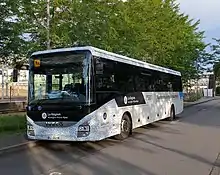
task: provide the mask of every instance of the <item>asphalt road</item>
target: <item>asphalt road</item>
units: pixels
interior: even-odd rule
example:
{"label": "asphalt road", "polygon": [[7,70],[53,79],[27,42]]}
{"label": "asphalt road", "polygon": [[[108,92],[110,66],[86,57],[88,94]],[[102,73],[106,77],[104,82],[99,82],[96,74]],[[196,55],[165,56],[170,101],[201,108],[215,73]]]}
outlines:
{"label": "asphalt road", "polygon": [[185,110],[176,121],[171,122],[165,121],[158,122],[135,130],[133,136],[125,141],[121,142],[109,139],[100,142],[92,143],[52,143],[44,144],[29,148],[15,150],[0,155],[0,175],[77,175],[165,175],[218,175],[220,167],[218,156],[220,149],[220,142],[219,138],[220,128],[220,100],[210,101],[210,102],[187,108]]}

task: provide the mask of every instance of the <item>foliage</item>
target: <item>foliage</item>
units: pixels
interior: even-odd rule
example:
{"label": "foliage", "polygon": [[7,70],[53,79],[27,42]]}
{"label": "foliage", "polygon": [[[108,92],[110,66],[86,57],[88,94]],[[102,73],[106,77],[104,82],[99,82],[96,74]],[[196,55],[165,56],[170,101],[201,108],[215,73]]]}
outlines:
{"label": "foliage", "polygon": [[211,46],[213,51],[215,52],[213,53],[216,57],[216,59],[220,59],[220,39],[213,38],[215,39],[213,40],[217,43],[215,44],[214,44]]}
{"label": "foliage", "polygon": [[[184,82],[193,77],[198,73],[198,61],[205,58],[203,51],[206,46],[202,41],[204,33],[197,30],[200,21],[193,22],[187,15],[179,13],[179,5],[173,0],[130,0],[126,1],[116,0],[102,0],[98,1],[84,0],[74,0],[70,1],[66,0],[51,0],[50,9],[50,36],[52,48],[63,47],[69,47],[75,45],[90,45],[152,63],[178,70],[182,72]],[[20,29],[23,33],[29,34],[29,42],[25,43],[27,53],[37,50],[46,49],[46,0],[18,0],[19,9],[16,12]]]}
{"label": "foliage", "polygon": [[214,64],[213,69],[214,74],[216,77],[220,77],[220,62],[218,62]]}
{"label": "foliage", "polygon": [[210,59],[209,63],[212,64],[213,64],[213,70],[215,77],[216,80],[220,81],[220,61],[219,63],[220,57],[220,39],[214,39],[216,42],[216,44],[213,44],[211,47],[213,52],[213,56],[212,59]]}
{"label": "foliage", "polygon": [[193,102],[197,101],[203,97],[203,95],[202,91],[197,91],[199,92],[191,92],[187,94],[184,95],[184,101],[187,102]]}
{"label": "foliage", "polygon": [[217,71],[218,66],[219,68],[218,63],[220,60],[220,39],[217,39],[215,38],[213,39],[215,43],[214,44],[210,44],[208,45],[211,50],[210,53],[207,53],[207,59],[203,60],[201,60],[201,62],[203,61],[203,64],[208,65],[210,68],[206,71],[212,72],[213,70],[214,74],[218,74]]}
{"label": "foliage", "polygon": [[8,44],[10,41],[10,35],[12,34],[11,23],[8,18],[9,18],[10,14],[10,9],[8,7],[8,2],[7,0],[3,0],[0,4],[0,54],[1,62],[4,61],[4,58],[8,57],[10,53],[9,52],[6,48],[7,48]]}
{"label": "foliage", "polygon": [[17,3],[11,0],[2,0],[0,4],[0,62],[4,64],[12,64],[18,60],[24,59],[26,53],[25,53],[27,46],[26,42],[22,38],[23,30],[20,30],[20,24],[17,18],[17,14],[19,7]]}
{"label": "foliage", "polygon": [[218,95],[219,97],[220,93],[220,87],[216,87],[216,95]]}

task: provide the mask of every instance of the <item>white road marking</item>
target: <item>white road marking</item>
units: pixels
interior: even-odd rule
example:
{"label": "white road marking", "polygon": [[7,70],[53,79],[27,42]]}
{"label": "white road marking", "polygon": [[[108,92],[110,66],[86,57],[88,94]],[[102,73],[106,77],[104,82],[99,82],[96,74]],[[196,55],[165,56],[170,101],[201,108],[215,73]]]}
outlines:
{"label": "white road marking", "polygon": [[53,172],[48,175],[62,175],[62,173],[58,172]]}

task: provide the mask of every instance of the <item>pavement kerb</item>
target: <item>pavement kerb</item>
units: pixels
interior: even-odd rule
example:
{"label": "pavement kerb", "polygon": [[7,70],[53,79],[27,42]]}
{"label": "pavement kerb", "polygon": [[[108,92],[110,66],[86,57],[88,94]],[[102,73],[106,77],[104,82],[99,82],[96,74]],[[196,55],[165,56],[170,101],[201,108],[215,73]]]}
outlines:
{"label": "pavement kerb", "polygon": [[205,103],[210,101],[217,100],[216,98],[212,98],[212,99],[205,100],[203,101],[190,104],[189,104],[183,107],[186,108],[191,107],[197,105]]}
{"label": "pavement kerb", "polygon": [[0,149],[0,154],[4,153],[8,151],[12,151],[11,150],[23,147],[27,147],[25,146],[30,147],[36,146],[35,145],[35,141],[28,141],[23,143],[22,143],[9,146],[1,148]]}
{"label": "pavement kerb", "polygon": [[220,173],[220,153],[218,153],[217,157],[213,165],[209,174],[210,175],[219,175]]}
{"label": "pavement kerb", "polygon": [[[36,141],[29,141],[22,143],[18,144],[5,147],[1,148],[0,149],[0,154],[10,151],[14,149],[17,149],[23,147],[30,147],[28,148],[36,146]],[[205,100],[197,103],[189,104],[186,106],[183,107],[185,108],[191,107],[193,106],[204,103],[215,100],[217,99],[213,98],[211,99]]]}

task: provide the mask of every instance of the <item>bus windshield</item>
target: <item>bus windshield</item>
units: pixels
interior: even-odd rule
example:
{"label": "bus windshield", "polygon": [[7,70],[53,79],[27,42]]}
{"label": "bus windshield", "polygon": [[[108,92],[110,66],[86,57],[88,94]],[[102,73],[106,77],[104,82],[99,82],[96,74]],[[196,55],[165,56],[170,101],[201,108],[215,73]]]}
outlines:
{"label": "bus windshield", "polygon": [[89,90],[90,82],[90,59],[86,53],[84,52],[77,53],[73,52],[64,52],[60,53],[53,53],[42,55],[32,56],[30,60],[30,65],[31,65],[30,69],[29,86],[29,103],[36,103],[40,101],[49,102],[53,101],[55,103],[63,101],[64,102],[71,102],[88,103],[90,100]]}

